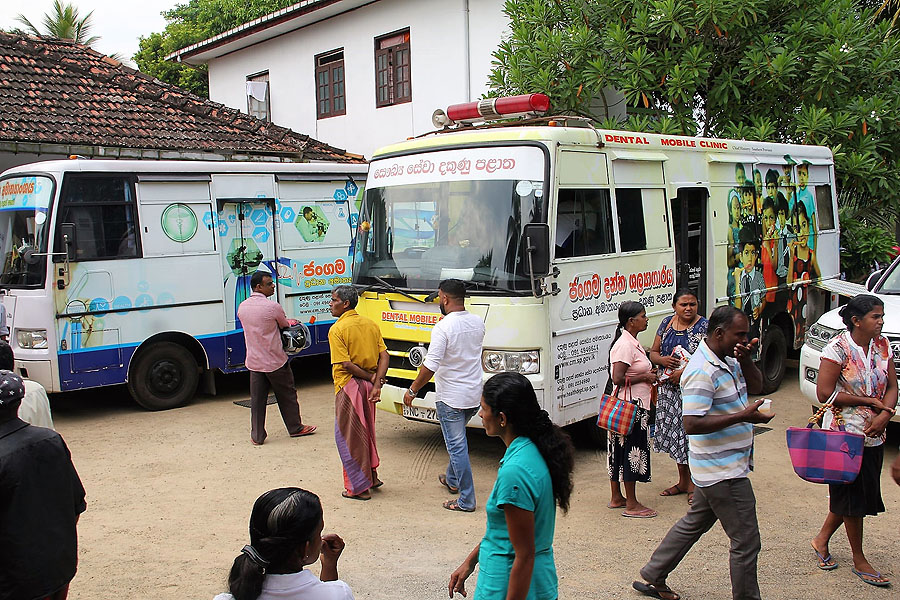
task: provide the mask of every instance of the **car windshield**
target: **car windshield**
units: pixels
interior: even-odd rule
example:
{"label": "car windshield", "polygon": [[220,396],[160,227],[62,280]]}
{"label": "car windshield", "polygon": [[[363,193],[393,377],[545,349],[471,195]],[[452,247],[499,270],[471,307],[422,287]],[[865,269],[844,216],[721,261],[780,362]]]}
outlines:
{"label": "car windshield", "polygon": [[891,295],[900,295],[900,265],[900,259],[897,259],[891,267],[888,274],[879,288],[872,290],[876,293]]}
{"label": "car windshield", "polygon": [[[471,282],[473,286],[490,291],[531,292],[531,283],[523,268],[522,231],[525,224],[546,221],[544,186],[544,156],[540,149],[532,147],[490,149],[491,159],[481,157],[488,149],[443,151],[412,157],[373,161],[361,217],[362,222],[354,256],[354,276],[357,283],[394,287],[407,290],[435,290],[442,279],[453,278]],[[430,173],[415,173],[409,178],[407,168],[421,166]],[[497,158],[497,168],[489,173],[486,161]],[[402,176],[383,175],[391,169]]]}
{"label": "car windshield", "polygon": [[49,224],[49,209],[54,189],[53,179],[45,176],[16,176],[0,179],[0,248],[3,258],[0,274],[0,285],[7,287],[31,287],[43,284],[46,267],[46,256],[33,256],[33,253],[46,253]]}

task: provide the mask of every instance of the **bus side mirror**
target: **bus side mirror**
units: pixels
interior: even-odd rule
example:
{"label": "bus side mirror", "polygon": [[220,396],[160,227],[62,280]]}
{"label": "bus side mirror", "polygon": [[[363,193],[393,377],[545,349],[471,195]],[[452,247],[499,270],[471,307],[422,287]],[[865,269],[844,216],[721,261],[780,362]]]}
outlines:
{"label": "bus side mirror", "polygon": [[523,232],[524,248],[526,257],[525,272],[530,278],[542,278],[550,275],[550,230],[549,225],[541,223],[533,223],[525,225]]}
{"label": "bus side mirror", "polygon": [[77,244],[76,237],[76,226],[72,223],[61,223],[61,237],[64,247],[63,249],[66,255],[66,259],[69,261],[75,261],[76,257],[76,248]]}

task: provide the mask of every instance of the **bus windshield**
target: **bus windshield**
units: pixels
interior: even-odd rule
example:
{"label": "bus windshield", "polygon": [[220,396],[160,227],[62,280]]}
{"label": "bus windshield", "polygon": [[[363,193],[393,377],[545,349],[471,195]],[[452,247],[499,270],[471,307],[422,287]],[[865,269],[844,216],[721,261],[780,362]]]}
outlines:
{"label": "bus windshield", "polygon": [[[537,147],[443,151],[412,157],[373,161],[361,217],[362,224],[354,256],[354,275],[357,283],[390,286],[410,290],[435,290],[442,279],[454,278],[472,282],[473,287],[490,291],[531,292],[530,279],[525,274],[521,235],[525,224],[546,221],[543,154]],[[432,173],[414,173],[413,177],[393,177],[395,185],[385,185],[378,177],[379,169],[394,169],[395,173],[422,165]],[[487,159],[477,158],[488,150],[501,166],[487,174]],[[459,162],[468,173],[459,173]],[[476,170],[479,164],[486,165],[481,171]],[[504,159],[508,168],[502,169]]]}
{"label": "bus windshield", "polygon": [[31,287],[43,285],[46,268],[46,256],[30,256],[34,253],[46,253],[49,227],[49,209],[54,189],[54,183],[51,178],[44,176],[14,176],[0,180],[0,251],[2,251],[2,266],[0,266],[0,285],[7,287]]}

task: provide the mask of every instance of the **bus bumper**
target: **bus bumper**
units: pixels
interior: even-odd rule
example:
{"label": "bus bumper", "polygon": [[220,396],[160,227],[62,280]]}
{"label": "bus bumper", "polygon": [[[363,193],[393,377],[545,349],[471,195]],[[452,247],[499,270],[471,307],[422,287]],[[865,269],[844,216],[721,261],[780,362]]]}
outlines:
{"label": "bus bumper", "polygon": [[25,378],[30,379],[42,385],[48,393],[61,391],[53,387],[52,364],[50,360],[15,360],[15,372]]}

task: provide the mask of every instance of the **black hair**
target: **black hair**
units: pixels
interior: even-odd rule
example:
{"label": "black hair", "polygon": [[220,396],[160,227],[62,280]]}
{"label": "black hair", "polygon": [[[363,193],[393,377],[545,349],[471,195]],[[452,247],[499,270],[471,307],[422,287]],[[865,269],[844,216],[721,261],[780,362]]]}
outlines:
{"label": "black hair", "polygon": [[261,593],[266,570],[282,572],[280,568],[287,562],[298,548],[311,539],[323,517],[323,510],[318,496],[300,488],[279,488],[263,493],[254,504],[249,524],[250,548],[246,547],[235,559],[228,578],[229,591],[236,600],[256,600]]}
{"label": "black hair", "polygon": [[742,173],[746,173],[743,163],[739,162],[735,164],[735,172],[736,174],[739,169]]}
{"label": "black hair", "polygon": [[699,299],[697,298],[697,294],[692,290],[688,288],[680,288],[674,293],[672,303],[673,308],[677,303],[680,298],[687,295],[691,296],[698,300],[699,304]]}
{"label": "black hair", "polygon": [[772,208],[773,213],[776,213],[775,207],[775,203],[774,198],[768,197],[764,199],[762,206],[762,213],[768,208]]}
{"label": "black hair", "polygon": [[267,277],[272,278],[272,274],[268,272],[262,271],[257,271],[250,277],[250,284],[251,290],[255,290],[256,287],[262,284],[266,276]]}
{"label": "black hair", "polygon": [[15,371],[14,354],[11,347],[7,342],[0,340],[0,370]]}
{"label": "black hair", "polygon": [[456,300],[464,300],[466,293],[466,287],[464,282],[458,279],[447,279],[440,282],[439,289],[441,291],[446,295]]}
{"label": "black hair", "polygon": [[335,286],[332,290],[332,293],[336,296],[343,302],[349,302],[349,309],[355,309],[358,303],[358,299],[359,299],[357,290],[353,286],[344,284]]}
{"label": "black hair", "polygon": [[745,180],[743,185],[741,186],[741,190],[742,194],[745,193],[755,193],[755,186],[751,180]]}
{"label": "black hair", "polygon": [[306,206],[302,208],[302,213],[304,217],[308,214],[306,213],[310,213],[314,212],[312,208],[308,206]]}
{"label": "black hair", "polygon": [[750,225],[746,225],[740,229],[738,240],[739,240],[738,245],[740,250],[743,251],[745,245],[752,244],[757,251],[760,249],[760,244],[754,227]]}
{"label": "black hair", "polygon": [[807,222],[809,222],[809,217],[807,209],[805,203],[799,200],[795,204],[794,208],[794,212],[798,218],[798,226],[799,224],[799,215],[802,211],[803,216],[807,219]]}
{"label": "black hair", "polygon": [[862,294],[854,297],[845,305],[839,311],[839,315],[848,330],[852,332],[855,326],[852,321],[852,317],[862,318],[870,312],[876,307],[884,307],[883,301],[874,295],[866,294]]}
{"label": "black hair", "polygon": [[546,410],[541,409],[530,381],[521,373],[505,372],[493,376],[483,386],[483,400],[494,415],[505,414],[508,422],[517,434],[527,437],[536,445],[548,468],[552,484],[553,493],[556,503],[564,512],[568,511],[573,485],[572,474],[574,467],[574,449],[570,437],[557,425],[553,424]]}
{"label": "black hair", "polygon": [[776,197],[776,207],[775,211],[777,216],[778,212],[784,212],[788,219],[790,215],[790,211],[787,200],[783,194],[779,191]]}
{"label": "black hair", "polygon": [[773,184],[777,186],[779,176],[777,170],[773,169],[768,169],[765,178],[765,185]]}
{"label": "black hair", "polygon": [[618,322],[615,334],[610,345],[608,357],[608,368],[609,380],[607,388],[612,380],[611,359],[609,358],[612,348],[622,335],[622,330],[629,319],[639,315],[646,310],[645,306],[639,302],[635,301],[625,301],[620,304],[618,311]]}
{"label": "black hair", "polygon": [[732,325],[735,319],[739,316],[746,318],[746,314],[741,310],[735,307],[727,305],[723,305],[716,308],[708,318],[708,331],[711,335],[716,329],[720,328],[726,330]]}

